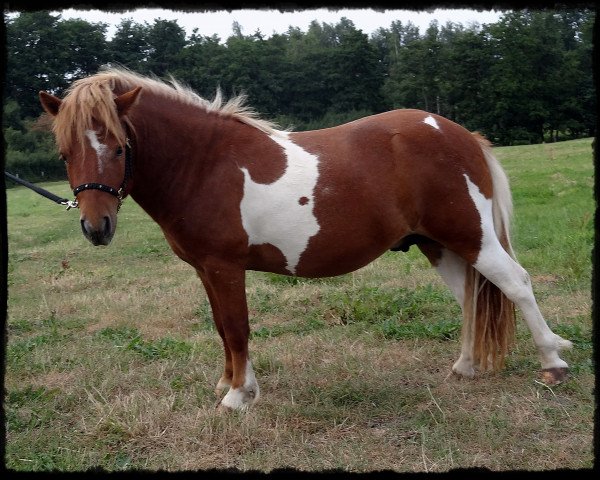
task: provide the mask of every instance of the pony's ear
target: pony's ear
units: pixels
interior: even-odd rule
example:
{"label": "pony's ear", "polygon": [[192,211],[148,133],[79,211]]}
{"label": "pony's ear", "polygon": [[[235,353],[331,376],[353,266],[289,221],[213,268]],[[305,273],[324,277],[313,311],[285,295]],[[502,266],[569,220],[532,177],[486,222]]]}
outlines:
{"label": "pony's ear", "polygon": [[44,91],[40,91],[39,94],[40,101],[42,106],[46,112],[53,116],[57,116],[62,100]]}
{"label": "pony's ear", "polygon": [[136,100],[142,88],[143,87],[139,86],[138,87],[115,98],[117,109],[119,116],[126,115],[129,110]]}

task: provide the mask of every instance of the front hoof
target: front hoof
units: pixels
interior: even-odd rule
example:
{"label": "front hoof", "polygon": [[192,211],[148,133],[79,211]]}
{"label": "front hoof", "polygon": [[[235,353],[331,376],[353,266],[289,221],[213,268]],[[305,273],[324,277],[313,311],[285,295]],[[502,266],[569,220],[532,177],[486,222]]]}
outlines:
{"label": "front hoof", "polygon": [[233,410],[233,409],[225,405],[223,405],[222,401],[220,401],[216,404],[215,408],[215,412],[216,410],[217,414],[224,415],[230,414]]}
{"label": "front hoof", "polygon": [[218,382],[216,387],[215,388],[214,392],[217,397],[220,398],[225,390],[230,388],[231,384],[231,383],[230,379],[224,378],[222,377]]}
{"label": "front hoof", "polygon": [[546,385],[550,386],[557,385],[564,382],[567,378],[568,374],[568,368],[564,367],[560,367],[558,368],[553,368],[543,369],[541,373],[542,382]]}
{"label": "front hoof", "polygon": [[258,400],[259,394],[258,385],[255,385],[255,388],[249,388],[249,389],[242,387],[230,389],[223,399],[221,401],[221,405],[232,410],[246,410]]}

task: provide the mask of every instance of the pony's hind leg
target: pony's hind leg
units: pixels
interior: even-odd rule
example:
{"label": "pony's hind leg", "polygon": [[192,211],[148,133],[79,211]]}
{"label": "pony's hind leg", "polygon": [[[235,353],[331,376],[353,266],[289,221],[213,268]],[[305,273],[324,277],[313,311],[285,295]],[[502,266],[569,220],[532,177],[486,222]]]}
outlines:
{"label": "pony's hind leg", "polygon": [[473,267],[483,276],[495,285],[522,311],[524,319],[532,334],[533,340],[538,350],[543,371],[544,380],[549,384],[554,384],[564,380],[568,367],[567,363],[559,357],[559,350],[571,347],[571,342],[553,333],[545,321],[534,297],[529,275],[504,249],[495,235],[484,236],[486,239],[476,262],[473,266],[460,256],[436,243],[427,243],[418,245],[453,293],[463,312],[464,321],[460,356],[451,368],[453,372],[465,377],[473,377],[482,360],[489,364],[494,362],[491,354],[486,358],[477,360],[475,353],[475,322],[466,320],[465,308],[470,308],[466,301],[472,286],[468,285],[467,274]]}
{"label": "pony's hind leg", "polygon": [[529,275],[502,247],[495,235],[484,235],[481,250],[477,260],[473,266],[485,277],[499,288],[521,311],[524,319],[532,335],[533,340],[538,350],[545,381],[550,384],[560,383],[566,376],[568,365],[559,355],[559,351],[572,346],[571,342],[552,332],[543,317],[535,300]]}
{"label": "pony's hind leg", "polygon": [[[502,179],[499,165],[491,161],[492,156],[487,155],[488,161],[494,176],[495,197],[490,199],[484,195],[465,173],[468,192],[479,215],[480,227],[479,243],[475,257],[470,256],[464,310],[466,319],[469,315],[475,323],[474,355],[485,368],[488,359],[486,355],[491,353],[494,367],[498,366],[497,358],[502,361],[514,329],[514,305],[521,310],[524,319],[531,333],[539,354],[545,381],[552,384],[561,382],[565,377],[569,365],[559,357],[559,350],[572,346],[570,342],[553,333],[542,316],[534,296],[528,273],[513,259],[506,225],[510,203],[507,199],[508,183]],[[469,289],[473,295],[468,295]],[[476,238],[472,235],[468,238]]]}
{"label": "pony's hind leg", "polygon": [[[451,291],[463,311],[464,311],[465,290],[466,276],[468,265],[466,261],[458,255],[451,251],[434,242],[429,242],[422,244],[418,244],[419,248],[427,257],[430,262],[435,268]],[[463,326],[462,332],[460,356],[453,366],[452,371],[460,375],[471,378],[475,375],[475,364],[473,356],[473,347],[474,341],[472,324]]]}

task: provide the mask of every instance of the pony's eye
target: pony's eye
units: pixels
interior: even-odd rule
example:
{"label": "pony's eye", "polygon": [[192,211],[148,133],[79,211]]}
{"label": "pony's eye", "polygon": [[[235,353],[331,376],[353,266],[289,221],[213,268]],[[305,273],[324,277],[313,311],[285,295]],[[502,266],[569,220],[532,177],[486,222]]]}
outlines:
{"label": "pony's eye", "polygon": [[67,163],[67,159],[63,154],[59,154],[59,160],[65,163]]}
{"label": "pony's eye", "polygon": [[118,156],[122,155],[123,151],[124,150],[120,147],[117,147],[116,154]]}

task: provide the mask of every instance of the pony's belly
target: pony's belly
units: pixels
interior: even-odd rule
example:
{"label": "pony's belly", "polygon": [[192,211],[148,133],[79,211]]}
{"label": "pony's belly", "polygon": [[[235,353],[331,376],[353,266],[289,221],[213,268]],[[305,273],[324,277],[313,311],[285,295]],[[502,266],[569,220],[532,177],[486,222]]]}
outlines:
{"label": "pony's belly", "polygon": [[393,237],[382,237],[375,241],[367,236],[346,241],[328,241],[323,238],[315,237],[314,241],[301,258],[297,270],[297,275],[304,277],[322,277],[335,276],[350,273],[367,265],[388,251],[394,242],[391,238],[398,238],[403,234],[399,233]]}
{"label": "pony's belly", "polygon": [[247,269],[310,278],[328,277],[346,274],[366,266],[391,248],[404,233],[399,231],[380,236],[376,239],[368,235],[357,235],[352,238],[326,235],[326,232],[321,232],[313,237],[299,256],[294,272],[290,272],[288,260],[284,252],[274,245],[268,243],[251,246]]}
{"label": "pony's belly", "polygon": [[305,262],[301,262],[298,269],[297,275],[301,277],[312,278],[328,277],[337,276],[353,272],[369,264],[387,251],[385,250],[371,251],[370,255],[365,255],[365,252],[358,252],[360,256],[354,255],[350,255],[342,257],[336,257],[313,259],[309,259]]}
{"label": "pony's belly", "polygon": [[323,255],[302,257],[293,274],[289,271],[285,257],[277,248],[269,244],[265,244],[258,247],[253,247],[251,256],[247,266],[248,270],[259,271],[310,278],[331,277],[350,273],[367,265],[383,254],[387,249],[382,249],[357,252],[350,252],[344,255]]}

